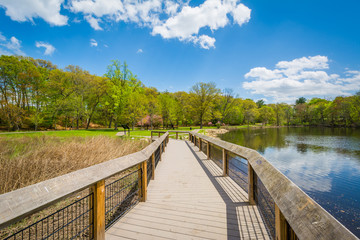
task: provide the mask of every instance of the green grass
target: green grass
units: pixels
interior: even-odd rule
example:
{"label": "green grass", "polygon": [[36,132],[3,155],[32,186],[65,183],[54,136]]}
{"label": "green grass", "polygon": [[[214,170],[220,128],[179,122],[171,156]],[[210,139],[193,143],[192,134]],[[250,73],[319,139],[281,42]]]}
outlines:
{"label": "green grass", "polygon": [[[124,130],[122,128],[118,130],[108,129],[100,129],[78,130],[70,130],[52,131],[30,132],[3,132],[0,134],[0,138],[14,138],[26,136],[33,137],[46,135],[47,136],[54,136],[63,138],[74,137],[82,137],[101,136],[116,137],[116,133]],[[130,137],[151,136],[151,130],[139,130],[135,129],[134,131],[130,131]],[[186,131],[190,131],[190,127],[180,127],[175,129],[176,130]],[[217,127],[203,127],[203,129],[214,129]],[[198,126],[191,127],[192,130],[201,128]],[[167,131],[162,129],[156,129],[153,131]]]}

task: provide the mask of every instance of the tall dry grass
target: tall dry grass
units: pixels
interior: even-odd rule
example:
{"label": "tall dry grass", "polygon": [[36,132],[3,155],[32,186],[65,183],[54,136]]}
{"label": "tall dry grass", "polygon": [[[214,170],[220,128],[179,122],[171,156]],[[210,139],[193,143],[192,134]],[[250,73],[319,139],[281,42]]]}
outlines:
{"label": "tall dry grass", "polygon": [[0,194],[7,192],[33,184],[99,163],[132,153],[140,150],[150,143],[139,139],[137,140],[103,137],[103,136],[83,138],[79,137],[62,139],[64,138],[48,136],[39,136],[37,137],[28,137],[4,139],[0,138]]}

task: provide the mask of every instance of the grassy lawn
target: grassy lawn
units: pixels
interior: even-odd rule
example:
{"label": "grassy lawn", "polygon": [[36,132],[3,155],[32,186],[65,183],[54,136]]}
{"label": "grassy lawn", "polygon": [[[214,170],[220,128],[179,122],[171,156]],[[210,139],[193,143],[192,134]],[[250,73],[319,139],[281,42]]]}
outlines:
{"label": "grassy lawn", "polygon": [[[0,138],[13,138],[24,137],[24,136],[28,137],[51,136],[64,138],[75,137],[86,137],[99,136],[116,137],[116,133],[124,131],[121,129],[117,130],[109,129],[91,129],[87,130],[70,130],[52,131],[30,132],[0,132]],[[136,137],[145,136],[151,136],[151,130],[139,130],[135,129],[134,131],[130,131],[130,136]],[[179,127],[174,130],[189,131],[191,127]],[[203,129],[216,129],[216,127],[203,127]],[[198,126],[193,126],[191,129],[192,130],[201,128]],[[153,131],[168,131],[161,129],[156,129]]]}

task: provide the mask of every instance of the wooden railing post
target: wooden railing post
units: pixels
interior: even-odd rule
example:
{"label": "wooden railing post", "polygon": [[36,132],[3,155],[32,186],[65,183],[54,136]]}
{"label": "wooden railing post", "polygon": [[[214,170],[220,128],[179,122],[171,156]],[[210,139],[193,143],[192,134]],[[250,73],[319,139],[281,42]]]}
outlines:
{"label": "wooden railing post", "polygon": [[160,139],[160,134],[162,133],[158,132],[158,136]]}
{"label": "wooden railing post", "polygon": [[222,149],[222,153],[223,169],[223,176],[228,176],[228,161],[226,151],[225,149]]}
{"label": "wooden railing post", "polygon": [[275,226],[276,240],[284,240],[288,239],[287,232],[287,225],[286,220],[285,218],[276,204],[275,205]]}
{"label": "wooden railing post", "polygon": [[207,159],[210,159],[210,142],[207,142]]}
{"label": "wooden railing post", "polygon": [[248,164],[248,196],[249,204],[254,205],[256,204],[254,191],[257,190],[254,187],[254,176],[255,174],[253,169],[249,162]]}
{"label": "wooden railing post", "polygon": [[93,192],[93,199],[94,197],[93,206],[93,217],[94,235],[94,239],[97,240],[105,240],[105,180],[101,180],[91,187],[91,191]]}
{"label": "wooden railing post", "polygon": [[178,139],[178,132],[176,132],[176,139]]}
{"label": "wooden railing post", "polygon": [[202,140],[203,139],[199,138],[199,147],[200,153],[202,150]]}
{"label": "wooden railing post", "polygon": [[151,180],[154,180],[155,178],[155,166],[156,168],[155,163],[155,153],[153,153],[151,158],[152,164],[152,176]]}
{"label": "wooden railing post", "polygon": [[153,132],[151,130],[151,143],[153,139]]}
{"label": "wooden railing post", "polygon": [[138,172],[141,174],[141,178],[139,179],[141,182],[141,197],[140,201],[143,202],[145,202],[147,198],[147,161],[145,161],[140,164],[141,171]]}

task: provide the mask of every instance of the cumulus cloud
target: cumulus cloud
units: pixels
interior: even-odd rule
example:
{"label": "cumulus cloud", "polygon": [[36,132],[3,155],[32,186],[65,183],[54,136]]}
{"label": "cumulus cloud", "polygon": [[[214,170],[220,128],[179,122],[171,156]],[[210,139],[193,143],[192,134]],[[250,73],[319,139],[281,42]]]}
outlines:
{"label": "cumulus cloud", "polygon": [[94,30],[103,30],[101,26],[100,28],[99,22],[101,22],[101,20],[97,18],[92,17],[91,15],[87,15],[86,17],[85,15],[85,18],[90,25]]}
{"label": "cumulus cloud", "polygon": [[55,47],[48,43],[44,42],[36,42],[36,44],[35,44],[37,48],[45,48],[44,56],[45,55],[52,55],[55,50],[56,50]]}
{"label": "cumulus cloud", "polygon": [[41,18],[52,25],[59,26],[67,25],[68,17],[60,14],[61,5],[64,3],[64,0],[15,0],[17,1],[11,0],[0,0],[0,5],[6,9],[5,14],[11,18],[12,20],[21,22],[28,21],[34,22],[33,21],[34,18]]}
{"label": "cumulus cloud", "polygon": [[202,48],[208,49],[215,46],[215,39],[206,35],[198,36],[201,29],[208,28],[213,31],[224,27],[229,24],[230,21],[228,16],[230,13],[233,17],[235,22],[240,25],[250,20],[250,16],[251,10],[242,4],[239,4],[235,1],[207,0],[199,6],[193,7],[186,5],[179,12],[162,23],[158,25],[154,26],[152,33],[154,35],[158,34],[165,38],[177,38],[183,41],[191,41],[195,43],[199,43]]}
{"label": "cumulus cloud", "polygon": [[[249,21],[251,17],[251,10],[238,0],[206,0],[201,4],[197,6],[189,6],[190,1],[180,0],[112,0],[31,0],[0,0],[0,7],[6,8],[6,13],[13,21],[29,21],[33,22],[35,18],[41,18],[52,25],[61,26],[68,24],[68,17],[60,13],[62,7],[68,11],[81,15],[89,24],[95,30],[102,31],[105,24],[120,21],[134,23],[141,27],[150,27],[152,35],[159,35],[163,38],[168,39],[178,39],[185,42],[191,42],[200,47],[206,49],[215,48],[216,39],[212,35],[217,30],[231,24],[236,24],[240,26]],[[72,22],[77,23],[81,16],[76,16]]]}
{"label": "cumulus cloud", "polygon": [[271,97],[273,101],[280,102],[292,102],[296,99],[303,96],[312,97],[318,96],[325,97],[333,97],[341,95],[351,95],[351,92],[360,88],[360,71],[355,71],[347,70],[345,73],[345,77],[341,78],[339,74],[330,74],[327,72],[329,69],[328,58],[325,56],[309,56],[295,59],[291,61],[279,61],[274,69],[268,69],[264,67],[257,67],[252,69],[247,73],[245,74],[245,78],[250,80],[243,83],[243,88],[250,90],[252,94],[259,94],[267,97]]}
{"label": "cumulus cloud", "polygon": [[215,48],[215,38],[210,37],[206,35],[202,35],[198,37],[196,36],[192,36],[188,38],[188,40],[194,42],[195,44],[199,44],[201,47],[202,48],[206,49]]}
{"label": "cumulus cloud", "polygon": [[97,47],[98,45],[97,41],[94,39],[90,39],[90,46],[93,47]]}
{"label": "cumulus cloud", "polygon": [[17,37],[12,36],[8,41],[5,36],[3,36],[0,32],[0,54],[3,55],[20,55],[24,56],[26,55],[21,49],[21,41],[16,38]]}
{"label": "cumulus cloud", "polygon": [[139,54],[143,53],[143,50],[142,49],[138,49],[137,52]]}
{"label": "cumulus cloud", "polygon": [[[98,20],[102,18],[105,20],[116,21],[134,22],[139,24],[143,26],[149,26],[155,24],[159,21],[159,15],[162,11],[162,0],[148,0],[146,1],[128,0],[72,0],[70,4],[70,10],[76,13],[82,13],[88,16],[94,17]],[[91,26],[95,29],[93,25]]]}
{"label": "cumulus cloud", "polygon": [[215,38],[200,32],[204,30],[209,29],[213,32],[220,28],[222,28],[231,23],[235,24],[242,25],[250,20],[251,10],[237,0],[207,0],[199,6],[190,6],[188,2],[181,2],[169,0],[147,0],[143,1],[131,0],[72,0],[69,5],[70,10],[75,13],[81,13],[85,15],[85,18],[95,30],[102,30],[99,24],[100,21],[116,21],[133,22],[141,26],[145,26],[152,29],[152,35],[159,35],[166,39],[175,38],[187,42],[191,42],[205,49],[215,48]]}

